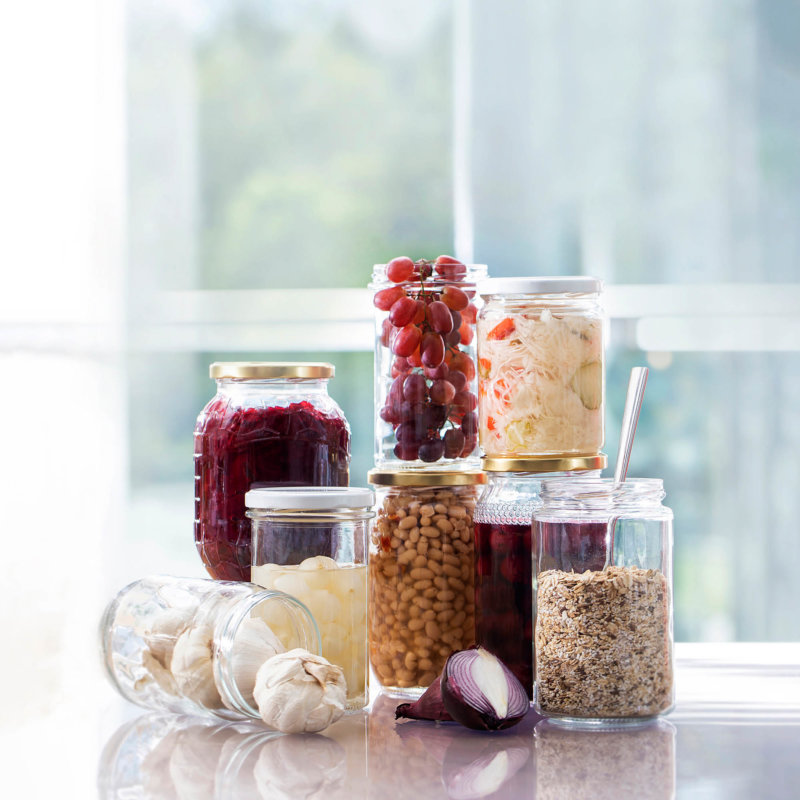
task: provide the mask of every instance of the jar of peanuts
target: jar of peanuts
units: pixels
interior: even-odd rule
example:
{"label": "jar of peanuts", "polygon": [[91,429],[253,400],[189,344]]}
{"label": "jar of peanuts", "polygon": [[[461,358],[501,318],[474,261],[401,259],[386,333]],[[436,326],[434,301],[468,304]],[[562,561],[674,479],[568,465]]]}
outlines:
{"label": "jar of peanuts", "polygon": [[479,471],[374,470],[368,475],[377,492],[377,518],[371,535],[368,566],[368,609],[370,662],[376,678],[385,691],[406,696],[418,695],[438,676],[451,652],[471,646],[475,639],[474,570],[474,539],[473,516],[480,485],[486,482],[485,475]]}

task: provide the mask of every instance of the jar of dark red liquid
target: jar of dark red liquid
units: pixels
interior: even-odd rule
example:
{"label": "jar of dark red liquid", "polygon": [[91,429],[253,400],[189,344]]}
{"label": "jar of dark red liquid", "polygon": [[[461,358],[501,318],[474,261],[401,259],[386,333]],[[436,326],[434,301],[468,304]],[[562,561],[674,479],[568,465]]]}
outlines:
{"label": "jar of dark red liquid", "polygon": [[333,365],[326,363],[283,362],[220,362],[210,365],[210,376],[217,381],[217,393],[200,414],[195,430],[195,542],[209,574],[216,579],[249,581],[251,562],[251,524],[246,515],[245,494],[251,487],[290,486],[347,486],[349,481],[350,445],[350,428],[340,408],[328,394],[327,382],[335,374]]}
{"label": "jar of dark red liquid", "polygon": [[539,507],[542,480],[549,477],[569,477],[573,475],[598,475],[608,460],[604,453],[597,456],[531,459],[483,458],[483,466],[488,481],[475,509],[474,522],[475,551],[476,641],[504,661],[524,685],[531,699],[533,695],[532,541],[531,537],[533,514]]}

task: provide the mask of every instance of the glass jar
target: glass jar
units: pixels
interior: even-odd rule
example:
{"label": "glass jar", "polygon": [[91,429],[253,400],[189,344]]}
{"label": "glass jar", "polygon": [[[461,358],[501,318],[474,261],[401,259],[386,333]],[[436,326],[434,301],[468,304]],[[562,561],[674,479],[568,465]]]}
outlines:
{"label": "glass jar", "polygon": [[370,489],[301,487],[282,489],[256,489],[247,493],[246,501],[252,524],[253,550],[252,581],[260,586],[285,592],[299,599],[310,609],[319,627],[323,657],[343,669],[347,684],[347,709],[363,708],[368,700],[367,671],[367,547],[374,495]]}
{"label": "glass jar", "polygon": [[139,705],[158,710],[194,714],[210,714],[224,718],[261,718],[253,697],[256,671],[274,653],[299,647],[320,654],[320,641],[316,623],[307,608],[296,599],[278,591],[266,591],[249,583],[155,576],[129,583],[108,605],[101,620],[100,633],[104,663],[112,683],[122,696]]}
{"label": "glass jar", "polygon": [[375,464],[381,468],[418,468],[433,465],[446,470],[477,467],[477,397],[475,335],[477,308],[475,301],[476,281],[487,277],[486,265],[464,265],[454,259],[444,264],[420,261],[414,264],[408,259],[409,270],[414,269],[407,280],[393,282],[387,276],[387,269],[399,259],[387,265],[375,265],[371,284],[376,310],[375,383]]}
{"label": "glass jar", "polygon": [[672,562],[672,512],[661,504],[664,493],[661,479],[629,479],[615,487],[612,477],[544,481],[541,506],[534,514],[536,711],[570,726],[636,723],[669,711],[673,704]]}
{"label": "glass jar", "polygon": [[533,693],[532,532],[533,513],[540,505],[541,482],[548,477],[599,475],[607,460],[604,454],[592,457],[549,459],[483,459],[483,466],[487,476],[487,484],[475,508],[475,574],[476,642],[497,655],[519,679],[532,699]]}
{"label": "glass jar", "polygon": [[385,690],[403,695],[418,695],[438,676],[451,652],[471,646],[475,640],[473,517],[479,485],[486,481],[483,472],[387,471],[373,470],[368,479],[378,488],[378,516],[371,536],[369,562],[369,627],[370,661],[379,682]]}
{"label": "glass jar", "polygon": [[561,455],[595,455],[601,450],[604,438],[604,318],[599,302],[602,283],[596,278],[569,276],[561,277],[494,279],[482,282],[478,288],[485,301],[477,322],[479,370],[480,445],[487,456],[521,458]]}
{"label": "glass jar", "polygon": [[210,575],[216,579],[250,581],[251,539],[250,523],[245,514],[245,494],[254,483],[265,486],[288,485],[347,486],[349,481],[350,428],[340,408],[328,394],[327,382],[334,374],[334,365],[323,363],[232,362],[211,364],[210,375],[217,381],[217,393],[200,414],[195,429],[195,543]]}

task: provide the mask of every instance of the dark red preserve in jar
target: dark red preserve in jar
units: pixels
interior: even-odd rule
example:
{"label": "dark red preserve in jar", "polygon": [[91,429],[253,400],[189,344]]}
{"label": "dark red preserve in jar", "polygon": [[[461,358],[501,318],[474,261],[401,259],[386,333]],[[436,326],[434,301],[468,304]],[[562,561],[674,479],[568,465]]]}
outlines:
{"label": "dark red preserve in jar", "polygon": [[[603,454],[588,457],[566,457],[538,459],[483,458],[483,465],[488,481],[475,509],[474,524],[475,550],[476,642],[499,657],[525,686],[529,696],[533,698],[533,608],[532,529],[533,515],[541,503],[539,495],[543,479],[548,477],[598,474],[607,461]],[[602,534],[585,530],[581,532],[590,547],[597,535],[602,546]]]}
{"label": "dark red preserve in jar", "polygon": [[216,579],[249,581],[251,561],[251,522],[246,516],[245,495],[252,486],[347,486],[349,481],[350,445],[350,428],[340,408],[328,394],[327,382],[335,374],[333,365],[325,363],[283,362],[216,362],[210,366],[210,375],[217,381],[217,393],[201,412],[195,430],[195,541],[200,555],[210,575]]}

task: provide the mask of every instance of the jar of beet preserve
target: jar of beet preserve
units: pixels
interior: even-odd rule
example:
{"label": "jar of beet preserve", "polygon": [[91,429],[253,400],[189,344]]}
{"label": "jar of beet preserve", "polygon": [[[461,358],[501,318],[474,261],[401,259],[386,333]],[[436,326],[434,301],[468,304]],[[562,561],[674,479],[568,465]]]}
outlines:
{"label": "jar of beet preserve", "polygon": [[333,365],[326,363],[282,362],[216,362],[210,366],[210,376],[217,381],[217,393],[200,414],[195,429],[195,543],[209,574],[216,579],[249,581],[251,562],[251,524],[246,515],[245,494],[252,486],[347,486],[349,481],[350,429],[342,410],[328,394],[327,382],[335,374]]}
{"label": "jar of beet preserve", "polygon": [[537,711],[565,725],[596,728],[602,725],[638,724],[671,710],[674,699],[672,597],[672,511],[661,503],[665,495],[662,480],[631,478],[617,485],[613,478],[585,477],[568,481],[553,479],[542,482],[541,504],[534,514],[535,642],[536,675],[535,698]]}
{"label": "jar of beet preserve", "polygon": [[434,261],[395,258],[387,264],[375,264],[371,286],[376,313],[375,378],[375,464],[380,468],[408,468],[475,469],[478,465],[477,435],[477,365],[475,348],[476,300],[476,282],[486,277],[486,265],[466,265],[449,256],[440,256]]}
{"label": "jar of beet preserve", "polygon": [[483,467],[487,477],[487,484],[475,510],[475,562],[476,642],[500,657],[522,682],[531,698],[533,697],[532,541],[531,537],[533,514],[539,506],[542,481],[549,477],[569,477],[575,475],[597,475],[607,462],[606,455],[546,459],[519,459],[483,458]]}

